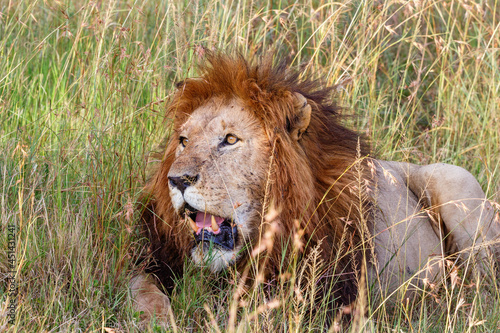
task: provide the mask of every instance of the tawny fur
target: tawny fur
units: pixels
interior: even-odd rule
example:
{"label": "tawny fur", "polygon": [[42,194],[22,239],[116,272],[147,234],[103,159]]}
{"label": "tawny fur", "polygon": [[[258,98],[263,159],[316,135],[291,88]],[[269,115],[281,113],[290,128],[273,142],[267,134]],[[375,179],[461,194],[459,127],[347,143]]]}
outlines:
{"label": "tawny fur", "polygon": [[[178,129],[196,109],[215,97],[228,101],[235,98],[243,102],[256,119],[264,125],[270,145],[274,150],[273,169],[268,196],[280,210],[281,234],[287,237],[292,234],[295,219],[301,219],[305,232],[304,237],[311,248],[320,242],[326,262],[338,257],[346,261],[338,266],[346,268],[343,291],[339,294],[346,303],[356,294],[356,285],[352,270],[347,263],[352,257],[338,255],[340,240],[345,239],[352,245],[361,242],[355,225],[361,220],[359,206],[359,192],[352,187],[357,184],[355,166],[359,154],[366,155],[366,144],[357,134],[340,125],[339,108],[330,102],[332,89],[320,89],[315,81],[299,80],[299,74],[287,71],[284,65],[273,67],[270,60],[256,66],[251,66],[241,57],[232,58],[221,55],[211,55],[200,69],[201,77],[187,80],[178,85],[178,90],[168,108],[168,114],[174,118],[174,128]],[[148,184],[145,191],[152,196],[142,218],[149,226],[153,248],[153,255],[162,261],[165,256],[184,257],[191,243],[191,237],[186,227],[172,209],[167,184],[167,175],[173,160],[178,141],[178,133],[174,132],[165,151],[165,157],[158,172]],[[306,98],[313,109],[309,127],[298,143],[290,139],[288,129],[294,121],[292,92],[298,92]],[[282,255],[282,248],[276,245],[270,255],[272,264],[278,265]],[[169,250],[164,255],[166,239],[176,251]],[[279,267],[271,267],[271,273],[279,272]],[[347,237],[342,235],[346,229],[351,233]],[[180,268],[172,268],[175,273],[180,273]],[[346,221],[352,222],[352,227],[347,226]],[[171,282],[161,281],[169,287]],[[154,219],[151,210],[158,216]]]}
{"label": "tawny fur", "polygon": [[[149,269],[167,291],[174,287],[174,278],[182,276],[184,261],[192,255],[192,231],[176,212],[172,204],[168,186],[168,176],[173,165],[178,169],[178,159],[183,157],[188,165],[190,160],[178,152],[179,138],[183,126],[197,127],[189,122],[193,114],[224,112],[237,105],[262,127],[266,147],[261,154],[260,164],[251,166],[267,177],[254,198],[264,214],[271,203],[278,209],[277,230],[273,248],[266,253],[266,277],[272,281],[284,269],[282,257],[291,258],[292,247],[285,248],[280,245],[291,241],[296,230],[303,230],[302,239],[305,253],[318,245],[324,264],[324,277],[319,282],[327,290],[331,283],[335,284],[331,298],[338,304],[349,304],[356,299],[361,264],[369,261],[368,273],[372,281],[378,281],[389,293],[406,280],[417,277],[422,280],[430,275],[425,272],[419,273],[434,255],[442,258],[449,253],[442,250],[443,229],[452,234],[448,239],[462,239],[457,249],[465,251],[468,246],[495,241],[500,233],[499,223],[494,221],[494,214],[477,182],[465,170],[444,164],[422,167],[403,163],[378,161],[367,157],[368,147],[360,136],[342,126],[339,108],[331,102],[332,88],[323,88],[315,81],[302,78],[282,65],[274,66],[269,59],[253,66],[241,57],[231,57],[220,54],[209,54],[199,69],[200,77],[186,80],[180,84],[168,108],[168,114],[174,121],[174,131],[169,139],[162,162],[144,190],[141,220],[150,243],[154,263]],[[250,249],[237,260],[236,266],[242,272],[249,263],[251,248],[258,246],[262,232],[254,232],[250,240]],[[439,184],[447,174],[450,181],[446,184],[452,193],[459,192],[468,194],[443,196]],[[447,203],[456,199],[463,203],[472,213],[459,213]],[[303,96],[311,112],[305,116],[297,111],[302,100],[296,96]],[[261,216],[251,221],[256,231],[266,227]],[[203,162],[211,163],[208,154]],[[462,186],[472,188],[465,193]],[[437,215],[431,219],[432,210]],[[403,245],[409,252],[401,251]],[[432,279],[440,273],[432,273]]]}

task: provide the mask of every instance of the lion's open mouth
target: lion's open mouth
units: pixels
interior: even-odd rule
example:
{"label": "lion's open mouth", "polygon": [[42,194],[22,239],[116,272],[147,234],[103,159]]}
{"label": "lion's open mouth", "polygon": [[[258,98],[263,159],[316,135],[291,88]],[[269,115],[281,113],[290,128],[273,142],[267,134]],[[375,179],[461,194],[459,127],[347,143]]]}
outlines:
{"label": "lion's open mouth", "polygon": [[194,233],[195,243],[198,244],[202,242],[210,242],[224,249],[230,250],[234,250],[238,237],[237,227],[232,220],[210,214],[206,212],[198,211],[187,204],[184,209],[185,218],[192,228]]}

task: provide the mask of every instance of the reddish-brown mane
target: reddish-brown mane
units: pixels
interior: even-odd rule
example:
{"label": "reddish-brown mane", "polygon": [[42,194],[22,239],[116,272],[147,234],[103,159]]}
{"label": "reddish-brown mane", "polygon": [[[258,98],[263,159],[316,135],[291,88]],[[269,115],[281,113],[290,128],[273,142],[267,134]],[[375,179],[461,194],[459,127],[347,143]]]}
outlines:
{"label": "reddish-brown mane", "polygon": [[[353,301],[357,291],[355,273],[359,266],[361,251],[360,221],[366,217],[361,208],[366,204],[362,194],[364,185],[358,178],[364,175],[363,162],[357,163],[357,157],[366,154],[366,146],[357,134],[342,126],[338,107],[331,100],[332,88],[322,88],[317,81],[301,78],[300,73],[289,70],[285,63],[274,67],[270,58],[257,64],[250,64],[240,56],[233,57],[221,54],[210,54],[199,68],[200,78],[188,79],[178,85],[178,89],[167,111],[174,119],[175,130],[185,122],[191,113],[213,97],[230,100],[235,98],[241,100],[265,128],[270,144],[274,151],[268,199],[279,209],[279,233],[272,253],[268,253],[268,278],[282,271],[282,251],[292,252],[282,246],[294,232],[295,220],[299,220],[307,250],[319,244],[326,264],[324,277],[335,281],[335,295],[344,304]],[[184,258],[188,253],[190,241],[189,232],[182,232],[184,227],[171,206],[167,183],[167,173],[174,159],[173,153],[178,142],[178,135],[175,131],[169,140],[162,164],[146,187],[143,201],[146,206],[142,215],[151,244],[152,253],[158,265],[154,271],[167,289],[172,287],[172,274],[181,274]],[[289,136],[289,130],[294,124],[292,93],[301,93],[313,108],[309,127],[297,143]]]}

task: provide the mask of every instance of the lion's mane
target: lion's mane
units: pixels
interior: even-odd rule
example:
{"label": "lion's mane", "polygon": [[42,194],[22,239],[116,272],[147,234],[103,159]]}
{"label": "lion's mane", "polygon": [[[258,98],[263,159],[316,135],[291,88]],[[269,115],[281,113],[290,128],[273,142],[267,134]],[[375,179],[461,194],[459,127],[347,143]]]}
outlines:
{"label": "lion's mane", "polygon": [[[265,128],[273,154],[267,197],[269,201],[263,204],[266,208],[271,201],[279,212],[279,232],[267,260],[268,278],[274,279],[283,268],[282,253],[291,253],[290,249],[283,246],[296,230],[296,220],[300,221],[300,227],[304,232],[303,237],[307,250],[319,245],[323,261],[326,265],[322,278],[335,282],[333,295],[339,303],[347,304],[353,301],[357,293],[356,273],[359,269],[363,251],[360,246],[362,237],[361,225],[367,217],[366,202],[362,194],[364,185],[359,179],[367,179],[365,163],[357,158],[367,154],[367,146],[358,134],[341,126],[342,118],[339,107],[331,102],[332,88],[325,88],[317,81],[303,77],[300,72],[291,72],[285,62],[274,66],[270,57],[254,64],[245,61],[242,56],[230,56],[218,53],[209,53],[199,68],[200,77],[183,81],[177,85],[178,89],[169,104],[167,112],[169,119],[174,119],[172,132],[159,168],[146,186],[142,200],[143,206],[141,218],[155,264],[148,269],[155,274],[166,289],[173,289],[173,278],[182,274],[185,257],[189,255],[191,240],[170,202],[167,174],[175,158],[174,154],[178,139],[177,130],[195,110],[213,97],[241,100]],[[298,142],[290,138],[289,131],[295,122],[290,96],[296,91],[306,98],[312,109],[310,124]],[[239,270],[248,263],[249,254],[238,263]],[[254,238],[253,246],[260,241]]]}

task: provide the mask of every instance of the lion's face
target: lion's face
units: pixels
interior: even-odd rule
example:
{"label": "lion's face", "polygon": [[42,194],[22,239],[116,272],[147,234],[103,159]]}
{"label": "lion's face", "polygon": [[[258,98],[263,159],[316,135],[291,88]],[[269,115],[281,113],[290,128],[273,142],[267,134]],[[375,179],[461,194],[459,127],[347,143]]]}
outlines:
{"label": "lion's face", "polygon": [[263,126],[236,100],[226,103],[213,99],[194,111],[191,116],[178,130],[178,144],[174,161],[168,173],[170,195],[172,203],[176,211],[190,226],[194,237],[193,247],[191,253],[193,260],[198,264],[207,263],[213,272],[220,271],[237,260],[244,245],[251,239],[251,235],[257,231],[261,210],[270,152],[270,146]]}

